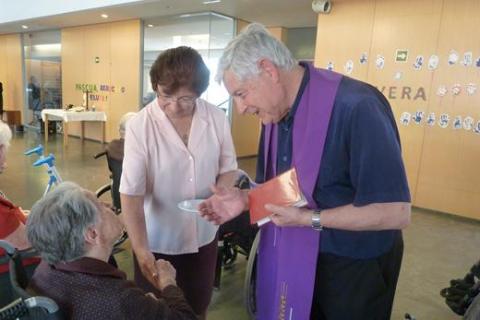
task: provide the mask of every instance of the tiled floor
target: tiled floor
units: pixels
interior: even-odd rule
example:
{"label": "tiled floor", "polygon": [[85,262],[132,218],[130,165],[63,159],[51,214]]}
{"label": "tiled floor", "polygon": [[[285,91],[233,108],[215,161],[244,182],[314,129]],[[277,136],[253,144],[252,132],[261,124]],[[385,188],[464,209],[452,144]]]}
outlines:
{"label": "tiled floor", "polygon": [[[440,289],[446,286],[450,279],[463,276],[470,267],[480,256],[480,223],[421,209],[413,209],[412,225],[404,231],[405,247],[404,260],[398,286],[392,319],[402,319],[405,312],[411,313],[419,320],[436,320],[459,319],[447,307],[439,295]],[[0,176],[0,189],[6,193],[11,200],[25,208],[29,208],[42,194],[48,180],[45,168],[32,168],[35,156],[27,157],[23,155],[23,151],[44,142],[42,137],[34,133],[15,135],[8,156],[8,167],[5,173]],[[58,170],[64,180],[72,180],[91,190],[95,190],[110,179],[105,159],[94,160],[92,156],[103,149],[99,143],[88,141],[82,143],[77,139],[71,137],[68,149],[62,149],[62,136],[52,136],[47,146],[47,152],[55,155]],[[249,319],[243,305],[243,284],[245,273],[245,258],[240,255],[233,268],[223,272],[221,289],[214,293],[208,319],[214,320],[227,319],[238,320]],[[131,255],[126,251],[117,256],[121,266],[131,277],[132,271]],[[240,160],[240,166],[250,174],[254,173],[255,159]]]}

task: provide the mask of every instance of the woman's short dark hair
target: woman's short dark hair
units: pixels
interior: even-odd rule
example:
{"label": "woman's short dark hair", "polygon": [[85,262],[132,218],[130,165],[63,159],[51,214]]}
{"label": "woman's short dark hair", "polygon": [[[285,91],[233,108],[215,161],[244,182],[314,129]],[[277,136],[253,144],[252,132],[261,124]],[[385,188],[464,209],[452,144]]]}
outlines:
{"label": "woman's short dark hair", "polygon": [[168,49],[160,54],[152,66],[150,71],[150,75],[152,87],[156,93],[158,84],[162,87],[166,94],[171,94],[175,92],[181,87],[185,87],[193,91],[199,96],[206,90],[209,84],[209,77],[210,73],[201,56],[197,51],[190,47],[180,46],[180,47]]}

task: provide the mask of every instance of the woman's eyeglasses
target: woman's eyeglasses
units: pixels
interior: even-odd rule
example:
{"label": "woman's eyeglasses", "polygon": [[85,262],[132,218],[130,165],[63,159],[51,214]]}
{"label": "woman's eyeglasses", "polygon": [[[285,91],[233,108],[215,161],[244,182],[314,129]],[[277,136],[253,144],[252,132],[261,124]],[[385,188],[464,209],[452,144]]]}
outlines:
{"label": "woman's eyeglasses", "polygon": [[158,94],[157,92],[157,95],[160,99],[166,103],[172,103],[174,102],[181,106],[186,107],[193,106],[196,100],[196,97],[187,96],[177,97],[166,95]]}

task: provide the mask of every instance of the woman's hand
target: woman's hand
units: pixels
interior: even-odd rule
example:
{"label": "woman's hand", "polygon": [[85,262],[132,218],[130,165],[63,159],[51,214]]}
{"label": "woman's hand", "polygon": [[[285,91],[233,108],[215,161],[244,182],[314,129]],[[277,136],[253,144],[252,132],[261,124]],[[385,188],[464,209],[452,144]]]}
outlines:
{"label": "woman's hand", "polygon": [[217,187],[213,186],[212,190],[214,194],[209,198],[200,204],[198,208],[202,217],[217,224],[222,224],[234,218],[239,215],[244,211],[248,209],[248,197],[247,190],[240,190],[239,188],[231,187]]}
{"label": "woman's hand", "polygon": [[172,285],[176,287],[176,271],[174,267],[169,262],[165,260],[160,259],[155,262],[155,266],[158,275],[156,284],[158,289],[162,290],[168,286]]}
{"label": "woman's hand", "polygon": [[143,249],[139,250],[134,250],[137,261],[143,275],[149,282],[156,286],[158,279],[158,272],[155,266],[155,259],[153,254],[147,249]]}

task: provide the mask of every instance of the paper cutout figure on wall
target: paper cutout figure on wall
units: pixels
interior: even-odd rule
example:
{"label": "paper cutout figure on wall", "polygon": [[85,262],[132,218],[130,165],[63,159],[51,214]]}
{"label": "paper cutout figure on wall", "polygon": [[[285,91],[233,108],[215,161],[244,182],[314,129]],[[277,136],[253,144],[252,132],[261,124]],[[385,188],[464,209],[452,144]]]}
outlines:
{"label": "paper cutout figure on wall", "polygon": [[450,118],[449,115],[444,113],[445,114],[441,114],[439,119],[438,123],[441,128],[447,128],[449,123]]}
{"label": "paper cutout figure on wall", "polygon": [[448,57],[448,63],[449,65],[453,65],[457,63],[459,59],[459,55],[458,54],[455,50],[451,50]]}
{"label": "paper cutout figure on wall", "polygon": [[473,53],[470,51],[466,52],[465,52],[463,57],[462,64],[467,67],[472,65],[473,63]]}
{"label": "paper cutout figure on wall", "polygon": [[433,70],[437,69],[439,62],[439,57],[436,55],[431,55],[428,62],[428,69],[432,71]]}
{"label": "paper cutout figure on wall", "polygon": [[396,71],[398,72],[395,72],[394,76],[394,80],[401,80],[401,79],[403,75],[401,71]]}
{"label": "paper cutout figure on wall", "polygon": [[424,57],[422,55],[418,55],[415,60],[415,61],[413,65],[414,69],[418,71],[419,69],[420,71],[422,67],[424,62]]}
{"label": "paper cutout figure on wall", "polygon": [[463,125],[462,117],[460,116],[456,116],[454,119],[453,125],[453,129],[456,130],[462,129]]}
{"label": "paper cutout figure on wall", "polygon": [[470,96],[475,94],[477,89],[477,85],[474,83],[470,83],[465,86],[465,87],[467,94]]}
{"label": "paper cutout figure on wall", "polygon": [[327,70],[333,71],[334,69],[334,63],[330,61],[330,63],[329,61],[326,67]]}
{"label": "paper cutout figure on wall", "polygon": [[461,85],[459,84],[454,84],[451,90],[453,95],[457,96],[458,95],[461,93]]}
{"label": "paper cutout figure on wall", "polygon": [[468,131],[472,130],[474,122],[474,119],[470,116],[468,116],[464,118],[463,123],[463,128]]}
{"label": "paper cutout figure on wall", "polygon": [[413,117],[413,121],[417,124],[421,124],[422,121],[424,117],[425,113],[423,111],[419,110],[418,109],[415,113],[415,115]]}
{"label": "paper cutout figure on wall", "polygon": [[480,134],[480,120],[478,121],[477,122],[475,126],[474,131],[476,134]]}
{"label": "paper cutout figure on wall", "polygon": [[480,57],[478,57],[475,62],[476,67],[480,67]]}
{"label": "paper cutout figure on wall", "polygon": [[434,126],[435,124],[436,117],[434,112],[431,112],[428,116],[426,122],[428,126]]}
{"label": "paper cutout figure on wall", "polygon": [[345,65],[344,68],[345,73],[349,75],[350,74],[352,73],[354,66],[354,64],[352,60],[348,60]]}
{"label": "paper cutout figure on wall", "polygon": [[448,90],[446,86],[444,85],[440,85],[437,90],[436,94],[441,97],[445,96],[447,94]]}
{"label": "paper cutout figure on wall", "polygon": [[368,61],[368,56],[366,52],[362,53],[359,60],[360,64],[366,64]]}
{"label": "paper cutout figure on wall", "polygon": [[401,124],[405,126],[408,126],[410,122],[411,118],[411,114],[408,112],[403,112],[401,115],[400,120]]}
{"label": "paper cutout figure on wall", "polygon": [[381,55],[377,55],[377,57],[375,63],[377,69],[383,69],[385,64],[385,58]]}

